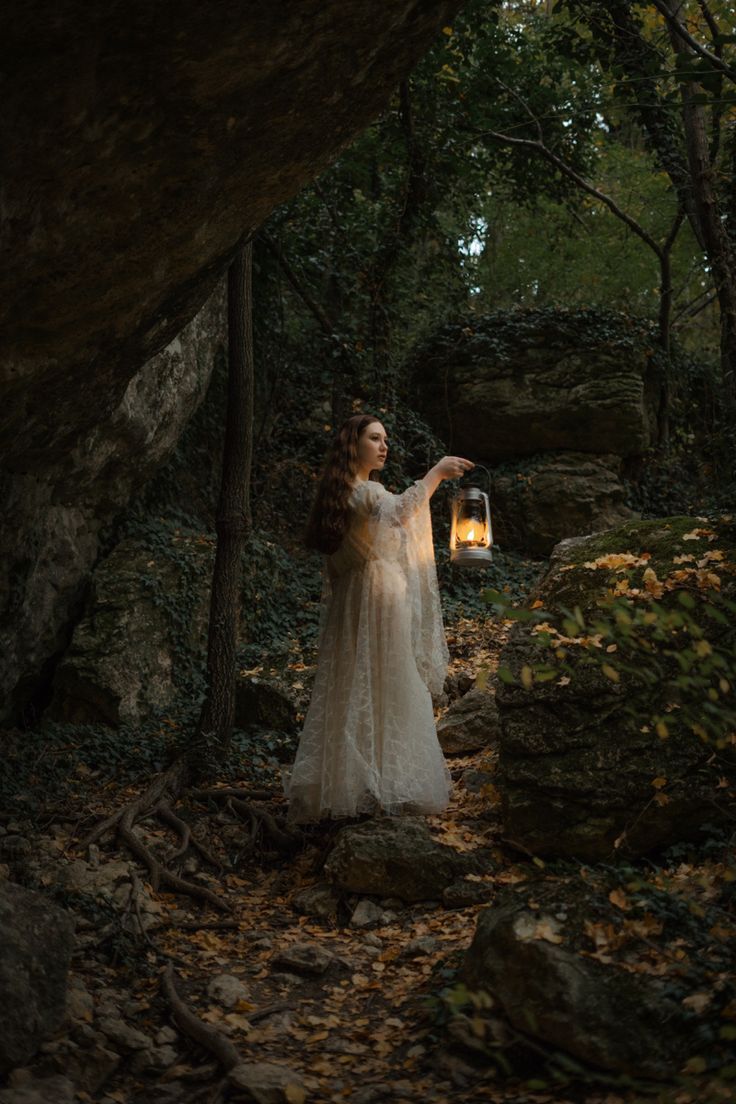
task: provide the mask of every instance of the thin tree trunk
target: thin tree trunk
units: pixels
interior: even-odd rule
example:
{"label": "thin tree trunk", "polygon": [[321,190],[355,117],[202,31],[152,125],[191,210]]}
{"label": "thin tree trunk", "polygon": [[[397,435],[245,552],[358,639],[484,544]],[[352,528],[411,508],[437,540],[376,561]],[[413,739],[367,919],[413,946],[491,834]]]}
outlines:
{"label": "thin tree trunk", "polygon": [[[721,216],[719,199],[714,181],[715,169],[711,162],[704,106],[697,100],[702,88],[690,80],[681,84],[684,130],[694,201],[708,259],[711,265],[720,308],[721,322],[721,372],[726,405],[732,408],[736,400],[736,259],[726,223]],[[672,46],[676,53],[692,59],[693,51],[678,32],[680,27],[678,15],[681,4],[676,4],[676,10],[668,21]]]}
{"label": "thin tree trunk", "polygon": [[658,414],[658,423],[659,445],[666,453],[669,449],[670,410],[671,400],[670,371],[671,334],[672,325],[671,318],[673,296],[671,262],[671,252],[685,216],[684,210],[680,207],[659,255],[660,267],[660,296],[658,320],[659,332],[659,342],[666,356],[665,367],[665,375],[662,384]]}
{"label": "thin tree trunk", "polygon": [[234,716],[237,629],[239,620],[242,556],[251,525],[249,485],[252,455],[253,394],[254,386],[252,326],[252,246],[249,242],[239,250],[228,271],[228,340],[229,352],[228,395],[221,486],[216,523],[217,545],[212,584],[207,659],[207,690],[195,737],[189,750],[194,775],[200,776],[224,760],[229,750]]}

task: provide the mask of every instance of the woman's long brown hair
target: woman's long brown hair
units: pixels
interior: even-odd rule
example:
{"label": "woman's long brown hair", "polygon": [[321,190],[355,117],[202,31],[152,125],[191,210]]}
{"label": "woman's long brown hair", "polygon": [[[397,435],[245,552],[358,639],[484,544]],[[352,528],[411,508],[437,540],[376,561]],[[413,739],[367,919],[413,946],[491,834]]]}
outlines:
{"label": "woman's long brown hair", "polygon": [[[340,545],[347,526],[348,502],[358,469],[358,441],[361,434],[369,424],[381,421],[377,417],[367,414],[358,414],[347,419],[340,429],[329,451],[306,526],[304,540],[306,546],[328,555],[336,551]],[[378,478],[372,472],[370,478]]]}

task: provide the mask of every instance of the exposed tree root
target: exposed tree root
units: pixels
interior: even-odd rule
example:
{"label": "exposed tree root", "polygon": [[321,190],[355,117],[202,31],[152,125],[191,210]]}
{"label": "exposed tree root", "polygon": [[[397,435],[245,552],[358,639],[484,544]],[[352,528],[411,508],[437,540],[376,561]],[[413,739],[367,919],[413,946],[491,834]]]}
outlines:
{"label": "exposed tree root", "polygon": [[[134,830],[134,824],[146,818],[155,817],[180,835],[180,845],[168,861],[180,858],[190,848],[196,849],[205,861],[221,873],[224,868],[216,857],[193,837],[191,827],[174,812],[170,803],[179,799],[191,780],[190,769],[185,758],[179,758],[165,771],[158,775],[140,796],[97,824],[76,847],[83,852],[110,831],[148,868],[151,889],[156,893],[162,888],[203,901],[220,911],[231,912],[230,904],[210,889],[178,876],[146,846]],[[250,831],[245,850],[253,851],[260,832],[282,853],[289,854],[296,850],[302,842],[301,834],[282,827],[277,818],[263,809],[254,807],[243,797],[266,799],[273,795],[267,791],[250,791],[233,787],[205,789],[190,788],[191,795],[201,800],[223,801],[233,813],[248,823]]]}
{"label": "exposed tree root", "polygon": [[227,1037],[213,1026],[205,1023],[186,1005],[176,990],[174,969],[172,964],[168,963],[162,975],[162,985],[165,996],[171,1008],[173,1018],[184,1034],[198,1044],[210,1054],[215,1057],[221,1066],[228,1072],[242,1061],[241,1055]]}
{"label": "exposed tree root", "polygon": [[166,823],[175,828],[180,834],[182,841],[179,849],[170,856],[170,861],[182,857],[190,847],[198,851],[204,860],[220,872],[223,868],[221,862],[192,835],[190,825],[176,815],[166,801],[160,801],[154,810],[157,816]]}

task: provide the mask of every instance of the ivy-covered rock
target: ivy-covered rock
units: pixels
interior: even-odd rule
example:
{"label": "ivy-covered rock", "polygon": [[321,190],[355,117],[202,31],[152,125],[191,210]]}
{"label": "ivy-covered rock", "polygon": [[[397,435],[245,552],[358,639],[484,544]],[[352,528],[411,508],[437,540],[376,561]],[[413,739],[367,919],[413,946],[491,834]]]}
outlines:
{"label": "ivy-covered rock", "polygon": [[501,793],[505,833],[535,853],[598,861],[626,853],[641,854],[696,835],[702,826],[736,814],[734,679],[736,562],[736,525],[732,519],[673,518],[633,522],[600,534],[561,543],[531,603],[543,624],[530,620],[515,625],[500,658],[501,683],[496,696],[501,722],[498,786]]}
{"label": "ivy-covered rock", "polygon": [[69,647],[55,674],[53,693],[49,714],[52,718],[78,723],[104,723],[112,726],[137,721],[168,706],[176,695],[178,678],[183,682],[188,674],[187,661],[204,653],[208,621],[211,560],[209,543],[173,534],[156,548],[131,537],[121,542],[95,571],[85,613],[76,628]]}
{"label": "ivy-covered rock", "polygon": [[661,374],[655,336],[651,323],[618,313],[591,308],[576,310],[546,308],[529,310],[501,311],[441,327],[416,353],[409,364],[420,411],[453,449],[477,459],[497,461],[547,450],[566,450],[623,457],[642,453],[655,439]]}
{"label": "ivy-covered rock", "polygon": [[646,908],[633,909],[624,892],[613,890],[626,912],[612,904],[608,896],[581,878],[531,881],[506,889],[478,917],[476,930],[461,971],[469,989],[486,991],[498,1002],[514,1028],[594,1066],[635,1076],[672,1078],[702,1041],[697,1038],[698,1016],[681,1003],[692,995],[696,982],[688,984],[681,967],[675,979],[664,977],[646,942],[662,931],[662,923]]}
{"label": "ivy-covered rock", "polygon": [[539,454],[533,458],[514,461],[492,472],[492,518],[494,537],[501,545],[524,550],[533,555],[547,556],[558,542],[566,538],[595,532],[615,526],[635,516],[635,512],[624,504],[625,491],[619,477],[621,459],[613,455],[603,456],[568,451]]}
{"label": "ivy-covered rock", "polygon": [[[90,575],[99,556],[101,533],[175,451],[185,426],[207,392],[215,361],[225,337],[225,286],[221,283],[198,314],[167,347],[142,366],[76,449],[47,456],[48,473],[26,468],[1,477],[5,506],[0,517],[0,543],[4,549],[0,571],[0,717],[12,719],[37,697],[46,696],[52,663],[67,645],[70,627],[80,619]],[[191,501],[191,487],[179,484],[174,490],[175,502]],[[70,391],[73,403],[81,412],[86,406],[84,387]],[[200,469],[211,465],[212,442],[199,460]]]}

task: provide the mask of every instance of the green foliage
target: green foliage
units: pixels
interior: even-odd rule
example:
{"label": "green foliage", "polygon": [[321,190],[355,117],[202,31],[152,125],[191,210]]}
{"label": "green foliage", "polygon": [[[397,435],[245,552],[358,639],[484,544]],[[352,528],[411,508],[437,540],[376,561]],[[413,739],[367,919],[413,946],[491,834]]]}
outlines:
{"label": "green foliage", "polygon": [[[597,668],[612,691],[623,690],[619,708],[640,723],[642,733],[654,731],[663,741],[673,736],[695,735],[720,753],[734,754],[736,743],[736,601],[712,589],[702,592],[679,589],[674,600],[671,595],[665,600],[647,596],[610,593],[596,601],[597,611],[585,615],[580,607],[554,609],[513,609],[506,595],[489,589],[484,596],[498,614],[530,625],[541,659],[517,672],[502,667],[497,674],[505,683],[519,683],[529,690],[536,684],[561,679],[573,681],[581,665]],[[650,580],[652,593],[662,590],[661,583]]]}
{"label": "green foliage", "polygon": [[176,735],[182,721],[173,720],[177,710],[152,720],[144,727],[126,724],[114,729],[106,725],[81,725],[44,720],[35,728],[14,737],[7,735],[4,742],[4,754],[0,762],[0,800],[27,806],[29,816],[35,815],[38,794],[53,794],[58,800],[88,780],[96,780],[97,784],[111,780],[124,784],[140,783],[168,765],[174,752]]}

